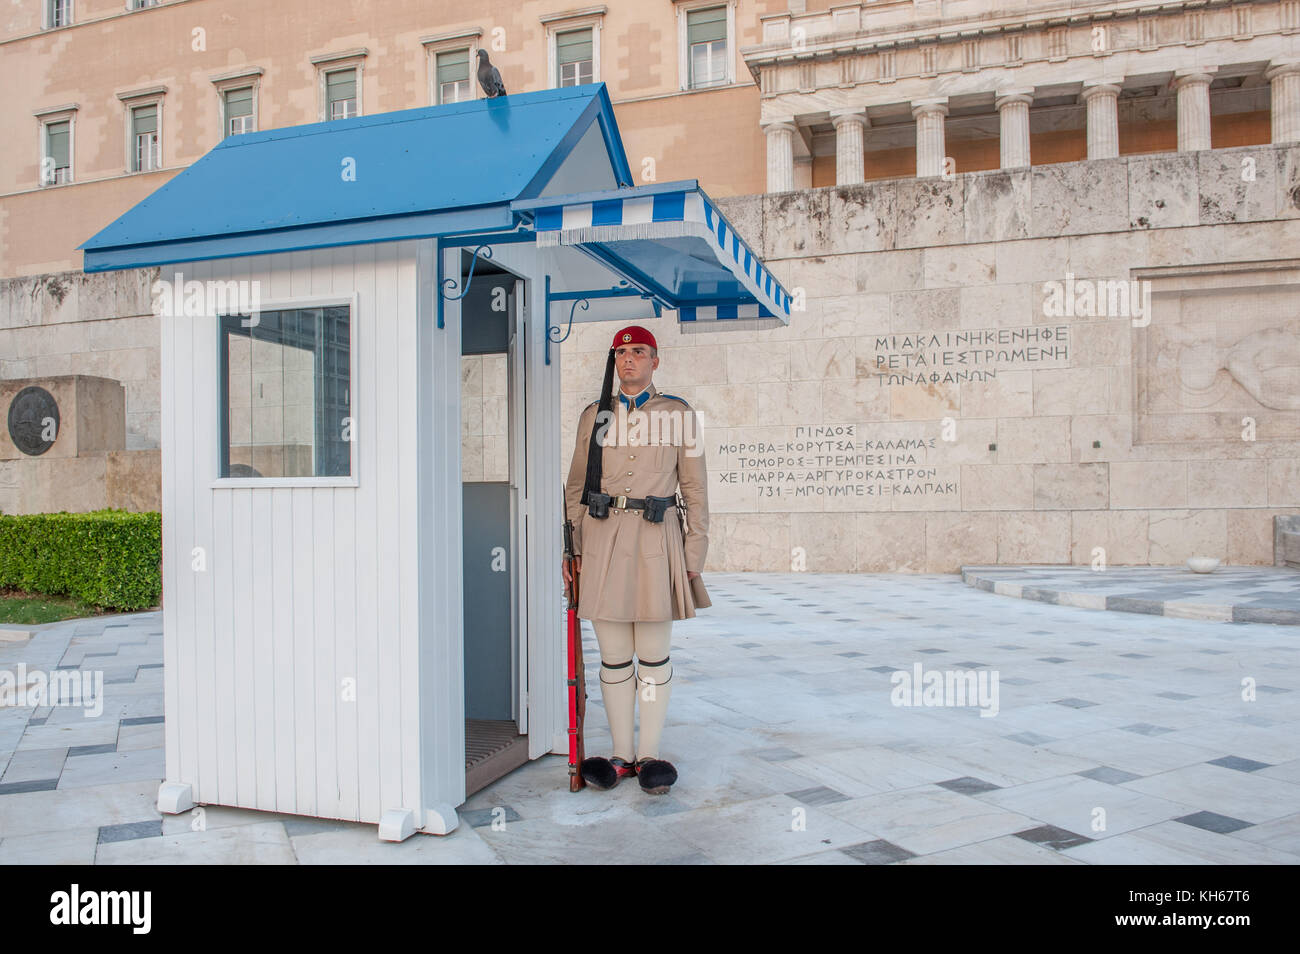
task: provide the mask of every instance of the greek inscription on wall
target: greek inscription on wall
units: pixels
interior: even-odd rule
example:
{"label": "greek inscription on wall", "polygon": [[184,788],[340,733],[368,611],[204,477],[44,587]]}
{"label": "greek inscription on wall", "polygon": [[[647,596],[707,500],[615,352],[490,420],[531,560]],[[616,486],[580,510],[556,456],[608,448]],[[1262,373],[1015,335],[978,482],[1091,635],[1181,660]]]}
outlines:
{"label": "greek inscription on wall", "polygon": [[937,497],[957,499],[956,467],[941,467],[934,461],[942,451],[938,437],[928,436],[883,438],[872,433],[872,425],[801,425],[782,428],[786,433],[775,439],[724,443],[716,446],[717,458],[731,467],[717,472],[716,478],[725,487],[753,487],[759,497],[790,499],[804,498]]}
{"label": "greek inscription on wall", "polygon": [[1069,357],[1068,325],[875,336],[873,364],[867,371],[880,385],[917,384],[956,384],[969,381],[985,381],[996,377],[997,371],[1032,365],[1036,367],[1067,367]]}

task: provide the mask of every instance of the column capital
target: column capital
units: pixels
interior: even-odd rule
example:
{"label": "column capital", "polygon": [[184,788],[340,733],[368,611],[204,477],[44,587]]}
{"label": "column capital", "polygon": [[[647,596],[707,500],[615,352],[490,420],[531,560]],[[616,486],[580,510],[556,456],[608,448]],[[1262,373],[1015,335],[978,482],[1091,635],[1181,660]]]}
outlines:
{"label": "column capital", "polygon": [[793,133],[798,131],[793,117],[786,117],[759,124],[764,132],[768,134],[775,132],[786,131]]}
{"label": "column capital", "polygon": [[911,113],[914,118],[926,114],[937,114],[943,116],[948,114],[948,97],[933,97],[923,99],[913,100]]}
{"label": "column capital", "polygon": [[1291,60],[1275,60],[1271,61],[1269,66],[1264,73],[1264,78],[1271,82],[1274,78],[1285,75],[1290,75],[1300,73],[1300,59],[1295,59]]}
{"label": "column capital", "polygon": [[1034,97],[1034,88],[1016,88],[997,91],[995,95],[995,108],[1001,110],[1003,106],[1018,103],[1032,104]]}
{"label": "column capital", "polygon": [[1209,84],[1213,79],[1218,67],[1198,67],[1175,70],[1170,85],[1174,89],[1178,89],[1184,86],[1203,84]]}
{"label": "column capital", "polygon": [[833,126],[838,130],[842,123],[851,122],[857,122],[865,128],[870,127],[870,122],[864,108],[855,110],[835,111],[830,112],[830,118]]}
{"label": "column capital", "polygon": [[1117,97],[1122,90],[1122,86],[1112,83],[1098,82],[1096,83],[1085,83],[1082,90],[1081,97],[1085,102],[1096,96],[1102,96]]}

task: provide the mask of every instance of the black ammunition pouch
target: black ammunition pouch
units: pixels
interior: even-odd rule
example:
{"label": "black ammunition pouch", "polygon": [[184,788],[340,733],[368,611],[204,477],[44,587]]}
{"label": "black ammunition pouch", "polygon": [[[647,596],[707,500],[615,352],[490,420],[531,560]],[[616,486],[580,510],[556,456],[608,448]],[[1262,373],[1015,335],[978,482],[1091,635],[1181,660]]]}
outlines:
{"label": "black ammunition pouch", "polygon": [[588,493],[588,512],[591,517],[601,519],[607,518],[609,514],[609,504],[612,498],[607,494],[592,491]]}
{"label": "black ammunition pouch", "polygon": [[675,503],[675,497],[646,497],[644,503],[643,518],[652,523],[661,523],[668,507]]}

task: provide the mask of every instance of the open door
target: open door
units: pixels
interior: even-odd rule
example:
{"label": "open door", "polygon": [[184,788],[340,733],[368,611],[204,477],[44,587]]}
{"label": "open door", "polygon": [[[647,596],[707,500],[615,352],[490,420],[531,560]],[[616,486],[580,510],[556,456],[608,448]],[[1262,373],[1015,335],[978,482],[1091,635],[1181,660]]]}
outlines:
{"label": "open door", "polygon": [[[527,761],[527,696],[525,655],[526,565],[521,557],[526,541],[525,503],[524,386],[523,281],[513,274],[480,260],[462,303],[462,439],[464,655],[466,743],[466,795],[474,793]],[[463,261],[461,288],[468,277],[468,256]]]}

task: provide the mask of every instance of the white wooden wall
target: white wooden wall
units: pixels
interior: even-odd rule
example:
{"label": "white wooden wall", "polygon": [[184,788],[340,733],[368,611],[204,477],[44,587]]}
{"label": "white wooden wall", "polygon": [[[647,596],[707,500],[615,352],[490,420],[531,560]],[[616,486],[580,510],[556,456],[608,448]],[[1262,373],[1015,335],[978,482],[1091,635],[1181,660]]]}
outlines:
{"label": "white wooden wall", "polygon": [[[353,372],[356,378],[357,487],[213,488],[218,466],[218,341],[215,317],[163,318],[161,327],[166,763],[168,780],[190,783],[195,802],[377,822],[385,809],[414,809],[419,828],[425,807],[464,801],[460,640],[459,329],[438,332],[432,322],[432,242],[407,241],[164,266],[162,278],[260,281],[264,309],[285,298],[359,294],[359,313],[353,317]],[[355,679],[356,702],[342,698],[345,679]],[[207,568],[194,570],[194,548],[203,548]],[[432,374],[419,375],[421,360]]]}

